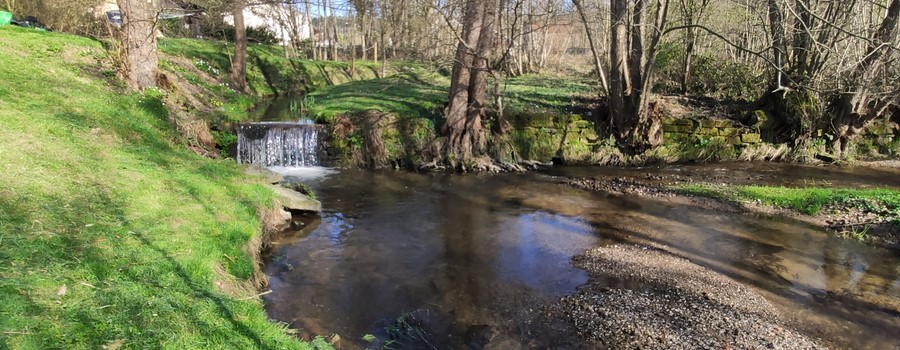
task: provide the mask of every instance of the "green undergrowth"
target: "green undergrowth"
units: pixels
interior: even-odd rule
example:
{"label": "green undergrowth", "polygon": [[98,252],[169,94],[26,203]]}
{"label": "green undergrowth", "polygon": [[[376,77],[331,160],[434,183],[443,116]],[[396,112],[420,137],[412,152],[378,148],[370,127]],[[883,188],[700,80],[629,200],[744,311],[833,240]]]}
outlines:
{"label": "green undergrowth", "polygon": [[759,203],[792,210],[809,215],[817,215],[826,207],[854,209],[877,214],[887,218],[900,219],[900,191],[891,189],[858,189],[836,188],[798,188],[763,186],[716,186],[704,184],[689,184],[674,187],[678,192],[689,195],[715,198],[732,201],[754,201]]}
{"label": "green undergrowth", "polygon": [[286,332],[285,326],[271,322],[250,290],[227,292],[215,285],[244,285],[254,272],[255,263],[246,250],[249,242],[261,234],[258,209],[273,206],[273,192],[243,176],[240,168],[231,161],[206,159],[187,151],[177,132],[171,127],[160,93],[124,94],[96,62],[106,53],[99,42],[86,38],[14,28],[0,28],[0,253],[0,348],[5,349],[304,349],[315,345],[298,342]]}

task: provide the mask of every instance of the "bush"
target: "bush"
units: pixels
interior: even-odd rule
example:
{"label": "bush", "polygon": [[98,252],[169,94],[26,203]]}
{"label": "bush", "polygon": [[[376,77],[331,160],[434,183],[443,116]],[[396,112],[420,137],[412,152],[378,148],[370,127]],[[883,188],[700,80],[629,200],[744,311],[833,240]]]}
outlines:
{"label": "bush", "polygon": [[[216,19],[206,16],[204,21],[207,25],[204,27],[203,36],[208,38],[233,42],[235,37],[235,27],[226,23],[220,19]],[[248,27],[246,31],[248,41],[252,43],[268,44],[272,45],[281,43],[276,37],[274,32],[267,28],[263,27]]]}
{"label": "bush", "polygon": [[[701,52],[696,52],[692,59],[690,93],[731,100],[746,100],[758,97],[759,93],[759,87],[765,85],[765,80],[762,74],[755,72],[753,68],[743,63],[720,58]],[[684,47],[677,43],[669,43],[661,44],[656,60],[657,74],[653,90],[660,93],[676,94],[681,93],[681,86],[682,64],[685,53]]]}
{"label": "bush", "polygon": [[96,35],[105,31],[102,20],[94,17],[91,10],[97,8],[102,4],[103,0],[69,0],[65,1],[51,0],[25,0],[23,1],[11,1],[3,2],[0,9],[13,13],[16,17],[32,16],[36,17],[49,28],[55,31],[65,32],[83,35]]}

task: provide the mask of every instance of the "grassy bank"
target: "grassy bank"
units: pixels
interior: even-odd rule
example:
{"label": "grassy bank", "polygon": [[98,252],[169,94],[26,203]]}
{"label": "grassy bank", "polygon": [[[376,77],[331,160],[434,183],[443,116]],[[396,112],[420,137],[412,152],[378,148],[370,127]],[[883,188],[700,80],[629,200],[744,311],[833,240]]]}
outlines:
{"label": "grassy bank", "polygon": [[273,205],[273,193],[244,176],[232,161],[205,159],[188,151],[183,140],[170,124],[160,93],[123,94],[102,63],[106,53],[100,43],[86,38],[5,27],[0,31],[0,165],[0,349],[95,349],[106,348],[237,349],[260,348],[297,349],[314,347],[289,337],[284,326],[270,322],[251,287],[255,264],[246,248],[261,235],[259,211]]}
{"label": "grassy bank", "polygon": [[[310,109],[311,114],[322,121],[329,122],[338,114],[354,114],[371,110],[394,114],[399,117],[432,119],[441,114],[442,104],[446,102],[450,78],[416,66],[398,70],[399,74],[385,78],[351,82],[316,90],[309,95],[313,100]],[[504,111],[508,118],[515,120],[540,116],[565,116],[583,107],[584,100],[589,99],[596,94],[589,81],[567,78],[557,78],[532,75],[504,79],[501,85],[501,93],[504,97]]]}
{"label": "grassy bank", "polygon": [[[246,115],[245,111],[265,97],[280,95],[292,95],[355,81],[374,79],[382,75],[381,63],[369,61],[359,61],[352,65],[348,62],[320,61],[286,58],[283,49],[279,46],[255,44],[248,47],[248,62],[247,79],[249,94],[238,94],[229,88],[228,80],[231,58],[234,49],[233,44],[222,41],[166,38],[159,42],[160,51],[164,54],[161,58],[162,68],[209,92],[211,97],[219,100],[228,119],[239,120]],[[405,66],[401,61],[387,64],[384,70],[384,76],[394,75],[398,66]]]}
{"label": "grassy bank", "polygon": [[834,210],[852,209],[874,214],[889,219],[900,220],[900,191],[888,189],[856,189],[834,188],[797,188],[762,186],[716,186],[700,184],[690,184],[676,187],[676,190],[683,194],[721,199],[732,201],[750,201],[758,203],[791,210],[808,215],[816,215],[822,213],[823,209],[830,208]]}

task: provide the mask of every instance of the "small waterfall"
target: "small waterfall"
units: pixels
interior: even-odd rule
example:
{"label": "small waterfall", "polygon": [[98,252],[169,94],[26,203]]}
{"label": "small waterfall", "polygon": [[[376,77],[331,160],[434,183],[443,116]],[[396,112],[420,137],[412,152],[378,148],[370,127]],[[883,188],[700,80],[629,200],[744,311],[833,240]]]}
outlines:
{"label": "small waterfall", "polygon": [[238,126],[237,145],[237,163],[264,165],[262,166],[304,167],[319,166],[319,140],[323,127],[309,122],[263,122],[242,124]]}

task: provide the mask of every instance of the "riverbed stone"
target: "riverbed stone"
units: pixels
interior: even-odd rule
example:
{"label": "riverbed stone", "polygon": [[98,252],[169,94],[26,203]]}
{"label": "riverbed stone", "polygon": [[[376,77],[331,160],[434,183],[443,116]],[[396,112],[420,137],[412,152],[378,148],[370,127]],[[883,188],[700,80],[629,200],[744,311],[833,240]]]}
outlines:
{"label": "riverbed stone", "polygon": [[303,194],[290,189],[275,185],[270,185],[270,187],[275,193],[279,201],[285,209],[294,211],[317,212],[321,212],[322,208],[322,203]]}
{"label": "riverbed stone", "polygon": [[815,349],[824,348],[813,340],[786,326],[772,304],[755,291],[725,276],[667,252],[639,246],[620,246],[616,245],[593,249],[573,258],[574,265],[587,271],[592,279],[574,294],[563,298],[559,304],[561,308],[554,311],[569,321],[579,336],[590,342],[593,348],[624,349],[703,349],[724,348],[753,349]]}
{"label": "riverbed stone", "polygon": [[265,183],[274,184],[284,181],[284,177],[280,174],[270,170],[262,166],[255,164],[247,166],[244,170],[245,174],[253,176],[262,178]]}

